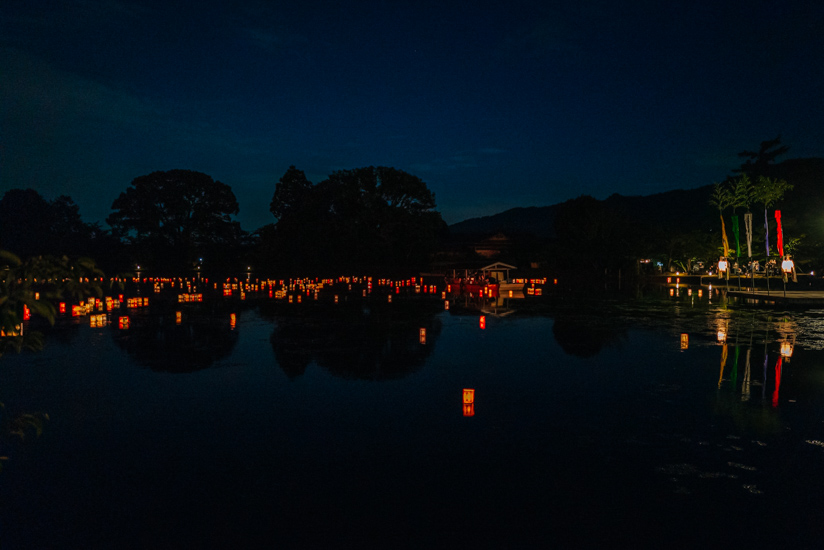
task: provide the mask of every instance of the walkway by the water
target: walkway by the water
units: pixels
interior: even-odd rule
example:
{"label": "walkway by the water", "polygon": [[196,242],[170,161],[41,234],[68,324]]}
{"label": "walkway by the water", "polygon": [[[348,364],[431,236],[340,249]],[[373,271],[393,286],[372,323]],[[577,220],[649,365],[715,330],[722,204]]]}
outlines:
{"label": "walkway by the water", "polygon": [[824,306],[824,291],[809,291],[789,290],[785,291],[780,287],[769,292],[762,290],[757,290],[753,292],[752,290],[730,290],[727,296],[753,300],[758,302],[791,305],[815,305]]}

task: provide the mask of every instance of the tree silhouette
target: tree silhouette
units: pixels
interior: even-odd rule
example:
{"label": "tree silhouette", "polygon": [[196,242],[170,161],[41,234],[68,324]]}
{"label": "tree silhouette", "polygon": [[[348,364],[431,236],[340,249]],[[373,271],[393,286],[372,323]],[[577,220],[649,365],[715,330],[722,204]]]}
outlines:
{"label": "tree silhouette", "polygon": [[[180,270],[192,265],[198,257],[220,254],[228,246],[238,246],[241,233],[239,224],[232,221],[231,216],[238,213],[238,203],[230,187],[202,173],[188,170],[173,170],[165,172],[155,172],[134,179],[129,188],[114,201],[112,207],[114,211],[107,219],[116,235],[138,246],[140,252],[156,263],[155,267]],[[216,263],[211,256],[208,261]]]}
{"label": "tree silhouette", "polygon": [[762,175],[768,175],[770,167],[774,164],[775,159],[789,150],[789,146],[780,145],[781,139],[780,135],[772,140],[762,141],[758,151],[741,151],[738,156],[747,159],[735,172],[747,174],[755,176]]}
{"label": "tree silhouette", "polygon": [[269,241],[262,244],[294,271],[298,269],[320,270],[353,268],[364,269],[378,266],[409,267],[421,265],[433,249],[437,234],[445,225],[435,207],[434,195],[420,178],[394,168],[384,167],[368,167],[334,172],[325,180],[313,186],[301,171],[291,166],[278,183],[269,209],[278,219],[272,231],[261,231],[261,236]]}

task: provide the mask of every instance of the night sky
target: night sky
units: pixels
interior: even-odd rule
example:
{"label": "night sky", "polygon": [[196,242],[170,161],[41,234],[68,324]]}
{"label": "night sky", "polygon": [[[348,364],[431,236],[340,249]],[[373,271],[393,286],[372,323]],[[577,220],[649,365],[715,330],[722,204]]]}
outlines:
{"label": "night sky", "polygon": [[545,206],[579,196],[640,195],[719,182],[741,161],[735,154],[779,135],[791,149],[785,158],[824,156],[824,1],[567,2],[341,1],[212,1],[4,0],[0,6],[0,191],[34,187],[49,200],[66,193],[74,199],[86,221],[104,221],[114,200],[138,175],[179,168],[201,171],[231,186],[240,203],[239,221],[248,232],[275,220],[267,209],[277,181],[292,163],[316,183],[335,170],[374,165],[392,166],[421,177],[435,193],[438,207],[448,224],[521,206]]}

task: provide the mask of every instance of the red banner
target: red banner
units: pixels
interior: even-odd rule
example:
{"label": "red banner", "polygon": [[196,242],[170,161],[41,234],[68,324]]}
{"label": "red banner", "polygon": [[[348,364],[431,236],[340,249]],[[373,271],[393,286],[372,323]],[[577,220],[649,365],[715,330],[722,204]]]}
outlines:
{"label": "red banner", "polygon": [[780,210],[775,210],[775,217],[777,224],[777,244],[779,255],[782,259],[784,257],[783,240],[783,234],[781,220],[781,214]]}

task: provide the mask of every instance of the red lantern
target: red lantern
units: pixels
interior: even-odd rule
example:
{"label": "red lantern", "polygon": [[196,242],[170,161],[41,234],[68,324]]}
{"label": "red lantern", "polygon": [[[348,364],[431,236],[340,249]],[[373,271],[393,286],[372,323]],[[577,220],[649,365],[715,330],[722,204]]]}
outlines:
{"label": "red lantern", "polygon": [[130,324],[129,317],[127,316],[120,316],[119,319],[118,324],[118,328],[122,330],[125,330],[130,328]]}
{"label": "red lantern", "polygon": [[64,302],[60,302],[59,305],[59,313],[61,314],[65,314],[66,312],[66,305]]}
{"label": "red lantern", "polygon": [[486,327],[486,320],[485,316],[481,316],[479,322],[480,327],[481,329],[485,329]]}

